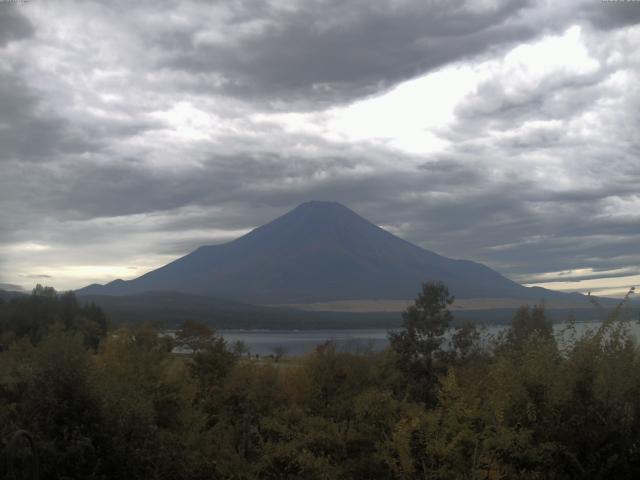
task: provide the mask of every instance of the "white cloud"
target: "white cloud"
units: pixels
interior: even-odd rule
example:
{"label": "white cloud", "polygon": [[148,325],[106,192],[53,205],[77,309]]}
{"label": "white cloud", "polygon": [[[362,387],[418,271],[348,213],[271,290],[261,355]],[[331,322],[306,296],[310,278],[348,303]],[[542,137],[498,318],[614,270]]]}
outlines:
{"label": "white cloud", "polygon": [[23,242],[19,243],[6,245],[0,245],[0,253],[9,254],[31,253],[44,252],[50,250],[52,246],[33,242]]}
{"label": "white cloud", "polygon": [[558,281],[546,282],[541,282],[525,284],[527,286],[536,286],[566,292],[578,292],[584,294],[591,292],[595,295],[600,296],[622,297],[628,292],[631,287],[640,285],[640,275],[630,275],[612,278],[606,277],[601,277],[584,280],[578,280],[567,282]]}

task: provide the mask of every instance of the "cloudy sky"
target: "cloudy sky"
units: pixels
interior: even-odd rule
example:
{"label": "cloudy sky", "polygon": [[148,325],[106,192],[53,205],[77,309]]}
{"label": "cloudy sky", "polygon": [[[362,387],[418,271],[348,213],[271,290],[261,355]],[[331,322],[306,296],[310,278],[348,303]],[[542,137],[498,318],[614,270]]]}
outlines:
{"label": "cloudy sky", "polygon": [[617,296],[640,280],[640,2],[582,1],[427,0],[382,2],[323,0],[184,2],[163,1],[63,2],[0,0],[0,283],[30,288],[37,282],[65,289],[121,278],[132,278],[203,245],[226,242],[310,199],[336,200],[401,237],[444,255],[480,261],[521,283]]}

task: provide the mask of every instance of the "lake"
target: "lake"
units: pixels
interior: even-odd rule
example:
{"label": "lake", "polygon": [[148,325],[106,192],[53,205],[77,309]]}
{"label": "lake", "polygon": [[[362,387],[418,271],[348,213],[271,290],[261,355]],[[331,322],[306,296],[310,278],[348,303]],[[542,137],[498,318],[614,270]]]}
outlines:
{"label": "lake", "polygon": [[[328,341],[334,341],[339,348],[351,351],[356,351],[368,348],[375,350],[383,350],[388,344],[387,329],[341,329],[339,330],[222,330],[218,331],[230,345],[239,340],[244,342],[252,354],[266,355],[271,354],[276,347],[284,347],[288,355],[301,355],[312,351],[316,346]],[[581,333],[588,329],[596,329],[601,322],[576,322],[576,332]],[[485,332],[490,335],[495,335],[506,328],[506,325],[488,325]],[[640,325],[636,322],[630,322],[630,328],[636,338],[640,337]],[[560,335],[564,324],[554,324],[555,335]]]}

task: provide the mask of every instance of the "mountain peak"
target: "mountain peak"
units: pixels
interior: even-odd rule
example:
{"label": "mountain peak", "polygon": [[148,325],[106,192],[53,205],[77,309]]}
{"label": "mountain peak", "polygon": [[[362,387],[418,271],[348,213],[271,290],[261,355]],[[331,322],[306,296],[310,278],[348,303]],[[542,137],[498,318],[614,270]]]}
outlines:
{"label": "mountain peak", "polygon": [[317,200],[312,200],[299,204],[296,208],[295,206],[294,210],[302,209],[300,210],[311,209],[320,209],[325,210],[336,209],[340,209],[344,210],[351,211],[349,208],[338,202],[333,201]]}
{"label": "mountain peak", "polygon": [[275,245],[294,250],[305,245],[316,244],[323,239],[334,244],[349,238],[348,243],[357,242],[359,238],[363,241],[372,235],[389,234],[340,203],[328,201],[310,201],[301,204],[274,220],[257,228],[244,237],[236,241],[241,243],[250,242],[261,242],[256,247],[263,249]]}
{"label": "mountain peak", "polygon": [[340,217],[357,217],[362,218],[349,208],[338,202],[313,200],[313,201],[304,202],[285,214],[284,217],[291,215],[308,218],[308,216],[320,217],[334,220]]}
{"label": "mountain peak", "polygon": [[313,200],[301,204],[275,220],[276,222],[281,219],[295,219],[299,221],[310,223],[316,222],[323,223],[348,223],[349,221],[360,222],[372,225],[369,221],[365,219],[349,208],[339,202]]}

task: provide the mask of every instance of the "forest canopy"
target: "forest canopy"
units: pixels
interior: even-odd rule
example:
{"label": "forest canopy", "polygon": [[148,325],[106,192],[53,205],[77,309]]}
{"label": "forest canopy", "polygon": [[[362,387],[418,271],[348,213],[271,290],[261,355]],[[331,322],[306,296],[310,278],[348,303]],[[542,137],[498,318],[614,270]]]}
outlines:
{"label": "forest canopy", "polygon": [[[60,294],[46,287],[37,287],[30,296],[0,302],[0,431],[5,468],[27,473],[33,462],[8,455],[8,445],[15,431],[26,430],[31,434],[39,455],[41,478],[110,479],[446,479],[635,478],[640,472],[640,354],[623,307],[613,310],[597,328],[579,334],[574,321],[567,320],[560,335],[553,333],[542,306],[521,307],[504,333],[491,338],[474,323],[451,327],[450,294],[442,283],[426,283],[414,304],[404,312],[402,329],[390,333],[390,346],[384,351],[345,352],[329,341],[302,358],[258,359],[229,344],[216,332],[194,322],[186,322],[174,340],[150,326],[110,329],[100,307],[79,304],[71,292]],[[192,355],[173,353],[177,341],[192,348]]]}

